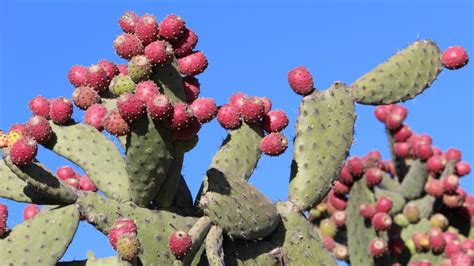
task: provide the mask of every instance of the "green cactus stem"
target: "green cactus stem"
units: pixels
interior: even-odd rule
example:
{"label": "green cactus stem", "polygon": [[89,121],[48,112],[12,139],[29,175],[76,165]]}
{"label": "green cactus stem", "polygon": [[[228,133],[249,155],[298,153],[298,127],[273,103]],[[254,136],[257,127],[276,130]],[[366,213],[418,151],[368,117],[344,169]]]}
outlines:
{"label": "green cactus stem", "polygon": [[408,172],[404,178],[400,186],[400,193],[407,199],[415,199],[420,197],[424,192],[424,186],[428,177],[428,173],[427,169],[426,164],[418,159],[411,161],[408,166],[409,168]]}
{"label": "green cactus stem", "polygon": [[176,194],[181,181],[185,182],[181,174],[184,157],[184,154],[177,154],[171,164],[168,171],[167,175],[164,180],[160,187],[156,196],[153,201],[157,207],[163,208],[167,208],[171,206]]}
{"label": "green cactus stem", "polygon": [[173,59],[173,63],[163,66],[157,66],[153,68],[153,72],[150,78],[161,88],[162,92],[170,98],[172,102],[186,102],[186,95],[184,89],[183,81],[178,69],[176,59]]}
{"label": "green cactus stem", "polygon": [[209,262],[209,265],[214,266],[225,266],[224,260],[223,243],[223,229],[217,226],[212,226],[206,238],[205,244],[206,248],[206,255]]}
{"label": "green cactus stem", "polygon": [[183,265],[190,265],[193,261],[197,261],[201,257],[195,255],[199,254],[203,254],[203,249],[204,245],[203,244],[210,229],[212,225],[211,220],[205,216],[198,219],[191,229],[186,233],[191,237],[192,241],[192,246],[190,250],[186,256],[182,259]]}

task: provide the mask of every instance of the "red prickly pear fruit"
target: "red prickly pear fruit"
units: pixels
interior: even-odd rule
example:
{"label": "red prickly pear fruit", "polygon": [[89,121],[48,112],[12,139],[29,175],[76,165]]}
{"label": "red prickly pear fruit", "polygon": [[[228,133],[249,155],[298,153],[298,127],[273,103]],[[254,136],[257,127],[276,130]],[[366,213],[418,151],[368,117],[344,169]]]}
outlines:
{"label": "red prickly pear fruit", "polygon": [[404,118],[397,113],[389,113],[386,118],[385,123],[386,127],[390,130],[397,130],[401,127],[404,120]]}
{"label": "red prickly pear fruit", "polygon": [[284,153],[288,146],[288,141],[286,137],[282,134],[280,133],[270,133],[261,140],[260,145],[260,150],[265,154],[271,156],[277,156],[283,153]]}
{"label": "red prickly pear fruit", "polygon": [[260,97],[260,99],[262,102],[264,106],[264,112],[266,115],[269,111],[270,113],[271,107],[272,109],[272,104],[271,100],[267,97]]}
{"label": "red prickly pear fruit", "polygon": [[464,176],[470,173],[471,170],[470,165],[468,162],[457,162],[455,166],[455,171],[458,176]]}
{"label": "red prickly pear fruit", "polygon": [[74,178],[70,178],[63,181],[71,187],[75,189],[79,189],[80,186],[79,181],[75,176]]}
{"label": "red prickly pear fruit", "polygon": [[244,93],[240,92],[237,92],[230,96],[229,101],[229,103],[233,105],[241,112],[242,107],[245,99],[248,98],[248,95]]}
{"label": "red prickly pear fruit", "polygon": [[201,124],[209,122],[216,116],[217,112],[217,106],[214,100],[210,98],[198,98],[190,105],[192,110],[193,110],[194,115]]}
{"label": "red prickly pear fruit", "polygon": [[385,123],[386,120],[389,113],[390,113],[391,105],[379,105],[381,106],[377,106],[374,110],[374,114],[377,120],[378,120],[381,122]]}
{"label": "red prickly pear fruit", "polygon": [[394,149],[394,153],[398,156],[402,158],[408,158],[410,154],[411,146],[409,142],[396,142],[393,147]]}
{"label": "red prickly pear fruit", "polygon": [[194,115],[193,111],[190,106],[184,103],[176,103],[173,108],[173,114],[163,121],[165,121],[165,126],[173,130],[178,130],[184,128],[186,128],[191,123],[191,119]]}
{"label": "red prickly pear fruit", "polygon": [[462,252],[462,246],[460,241],[458,240],[455,240],[451,241],[445,241],[447,242],[444,250],[444,254],[446,258],[450,258],[454,256],[456,254],[460,252]]}
{"label": "red prickly pear fruit", "polygon": [[322,241],[325,248],[330,252],[332,252],[334,250],[335,246],[335,242],[332,238],[328,236],[324,236],[323,238],[322,236]]}
{"label": "red prickly pear fruit", "polygon": [[336,245],[336,246],[334,249],[333,253],[336,259],[339,260],[344,261],[348,260],[349,256],[349,252],[347,246],[341,245]]}
{"label": "red prickly pear fruit", "polygon": [[263,127],[265,131],[269,133],[274,132],[279,132],[286,128],[289,122],[288,118],[283,110],[273,110],[266,113],[263,117]]}
{"label": "red prickly pear fruit", "polygon": [[119,74],[127,76],[125,75],[128,75],[128,65],[126,64],[117,64],[117,68],[119,69]]}
{"label": "red prickly pear fruit", "polygon": [[85,113],[84,116],[83,123],[92,126],[98,130],[101,131],[104,129],[103,124],[104,119],[107,114],[107,110],[103,105],[99,104],[95,104],[91,106],[90,106]]}
{"label": "red prickly pear fruit", "polygon": [[120,238],[125,235],[136,235],[137,231],[137,227],[135,223],[132,219],[122,218],[120,218],[115,221],[113,226],[109,229],[108,235],[109,241],[114,249],[117,249],[117,243]]}
{"label": "red prickly pear fruit", "polygon": [[444,170],[446,163],[446,161],[442,156],[438,155],[434,155],[428,159],[426,163],[426,164],[428,171],[438,173],[442,172]]}
{"label": "red prickly pear fruit", "polygon": [[346,161],[346,164],[351,175],[357,177],[361,176],[364,172],[364,168],[363,161],[360,157],[352,157]]}
{"label": "red prickly pear fruit", "polygon": [[117,247],[117,251],[120,258],[127,261],[131,261],[138,256],[138,255],[140,251],[140,243],[137,236],[134,234],[124,234],[118,239],[116,249]]}
{"label": "red prickly pear fruit", "polygon": [[241,119],[240,114],[238,108],[231,104],[225,104],[220,107],[217,114],[217,120],[222,127],[226,129],[234,129],[238,128],[241,124]]}
{"label": "red prickly pear fruit", "polygon": [[190,117],[190,121],[188,126],[184,128],[180,128],[179,130],[172,130],[172,135],[175,140],[183,141],[192,139],[193,137],[197,135],[197,134],[201,128],[201,124],[199,122],[195,117]]}
{"label": "red prickly pear fruit", "polygon": [[97,64],[106,72],[107,80],[110,82],[114,76],[119,75],[120,73],[120,71],[117,65],[111,61],[102,59],[104,60],[100,60]]}
{"label": "red prickly pear fruit", "polygon": [[433,154],[431,146],[431,144],[427,143],[419,143],[419,144],[414,146],[413,149],[413,151],[418,158],[423,161],[425,161],[429,159]]}
{"label": "red prickly pear fruit", "polygon": [[430,266],[434,265],[429,261],[425,260],[421,260],[423,261],[418,262],[418,266]]}
{"label": "red prickly pear fruit", "polygon": [[143,81],[138,83],[135,88],[135,95],[136,95],[142,99],[145,103],[153,99],[156,95],[160,94],[159,88],[158,87],[155,82],[151,80],[146,80],[148,81]]}
{"label": "red prickly pear fruit", "polygon": [[126,11],[120,18],[118,23],[119,23],[120,28],[126,33],[134,33],[135,31],[136,26],[138,23],[141,17],[134,12],[132,11]]}
{"label": "red prickly pear fruit", "polygon": [[370,251],[373,256],[377,258],[378,258],[384,255],[387,250],[387,245],[383,239],[379,238],[375,238],[370,244]]}
{"label": "red prickly pear fruit", "polygon": [[444,67],[451,70],[455,70],[461,68],[468,63],[469,59],[467,52],[464,47],[460,46],[451,46],[453,47],[448,47],[442,54],[442,63]]}
{"label": "red prickly pear fruit", "polygon": [[395,142],[403,142],[407,140],[412,134],[411,128],[407,125],[403,125],[401,128],[396,131],[392,133],[392,137]]}
{"label": "red prickly pear fruit", "polygon": [[142,117],[145,112],[146,106],[144,101],[137,95],[130,93],[125,93],[120,96],[117,101],[117,109],[124,120],[131,122],[138,119],[138,118]]}
{"label": "red prickly pear fruit", "polygon": [[359,210],[360,215],[364,217],[366,219],[372,219],[376,213],[376,210],[374,206],[369,203],[362,203]]}
{"label": "red prickly pear fruit", "polygon": [[76,87],[85,86],[87,86],[88,82],[87,76],[89,71],[86,67],[79,65],[74,65],[68,72],[67,76],[71,84]]}
{"label": "red prickly pear fruit", "polygon": [[18,166],[25,165],[31,163],[35,159],[37,152],[37,143],[32,138],[28,137],[26,138],[20,139],[15,142],[10,148],[10,157],[13,163]]}
{"label": "red prickly pear fruit", "polygon": [[382,156],[380,152],[376,150],[371,150],[373,151],[369,151],[368,155],[367,153],[367,158],[374,160],[379,161],[382,159]]}
{"label": "red prickly pear fruit", "polygon": [[242,107],[241,113],[244,120],[246,122],[250,124],[257,123],[263,117],[264,113],[264,107],[263,103],[260,99],[259,97],[248,97],[250,98],[245,98]]}
{"label": "red prickly pear fruit", "polygon": [[401,105],[392,105],[390,111],[390,112],[394,114],[398,114],[403,120],[406,119],[408,112],[407,108]]}
{"label": "red prickly pear fruit", "polygon": [[154,65],[159,65],[161,66],[166,64],[170,62],[173,56],[173,50],[171,46],[168,42],[160,40],[158,40],[151,43],[145,47],[144,54],[149,61]]}
{"label": "red prickly pear fruit", "polygon": [[419,136],[419,138],[420,142],[432,145],[433,142],[431,136],[430,136],[427,134],[423,134]]}
{"label": "red prickly pear fruit", "polygon": [[464,194],[459,192],[462,192],[461,188],[458,188],[454,193],[450,194],[444,194],[442,199],[444,204],[448,207],[451,208],[456,208],[461,207],[464,201]]}
{"label": "red prickly pear fruit", "polygon": [[295,68],[288,72],[288,77],[287,75],[288,82],[293,91],[298,94],[304,96],[310,94],[314,91],[314,86],[313,79],[312,75],[307,68],[303,66],[300,66]]}
{"label": "red prickly pear fruit", "polygon": [[127,34],[122,34],[117,37],[114,41],[114,45],[115,51],[121,58],[126,59],[128,60],[137,55],[143,54],[144,50],[144,48],[140,40],[135,36],[131,34],[125,33]]}
{"label": "red prickly pear fruit", "polygon": [[403,214],[407,219],[410,223],[415,223],[419,221],[420,217],[420,210],[418,206],[414,203],[410,202],[411,203],[406,204],[403,209]]}
{"label": "red prickly pear fruit", "polygon": [[335,193],[338,195],[346,195],[349,191],[349,187],[343,183],[339,180],[336,180],[332,189],[334,190],[334,194]]}
{"label": "red prickly pear fruit", "polygon": [[[474,240],[469,238],[467,238],[462,241],[462,247],[463,251],[467,253],[470,250],[474,250]],[[1,215],[0,214],[0,217],[1,219]],[[1,210],[0,212],[1,213]]]}
{"label": "red prickly pear fruit", "polygon": [[91,179],[86,175],[79,177],[79,186],[80,190],[87,191],[93,191],[93,192],[97,191],[97,188]]}
{"label": "red prickly pear fruit", "polygon": [[183,74],[184,75],[197,75],[205,71],[205,70],[208,66],[208,62],[206,57],[204,53],[200,51],[195,51],[188,55],[178,59],[177,61],[178,65],[179,72]]}
{"label": "red prickly pear fruit", "polygon": [[200,85],[198,79],[197,79],[193,76],[187,76],[183,78],[184,91],[185,91],[186,98],[186,102],[190,104],[191,103],[198,98],[198,97],[200,93]]}
{"label": "red prickly pear fruit", "polygon": [[78,87],[73,93],[73,101],[76,106],[83,110],[86,110],[91,106],[100,102],[101,100],[100,96],[99,95],[95,90],[90,87]]}
{"label": "red prickly pear fruit", "polygon": [[141,17],[136,25],[135,32],[135,36],[139,39],[140,39],[144,47],[151,43],[157,40],[158,38],[159,30],[159,26],[154,16],[150,14],[145,14],[145,15]]}
{"label": "red prickly pear fruit", "polygon": [[175,231],[170,237],[168,242],[168,246],[175,257],[178,259],[182,258],[187,255],[190,250],[191,250],[192,244],[192,239],[190,235],[183,231]]}
{"label": "red prickly pear fruit", "polygon": [[338,227],[342,227],[345,226],[346,222],[346,213],[347,212],[338,210],[339,211],[335,211],[331,216],[331,218]]}
{"label": "red prickly pear fruit", "polygon": [[330,190],[327,197],[328,199],[328,203],[333,206],[336,210],[345,210],[347,206],[347,200],[345,197],[336,195],[333,190]]}
{"label": "red prickly pear fruit", "polygon": [[440,148],[438,147],[433,146],[432,148],[433,152],[433,155],[440,156],[442,155],[442,152]]}
{"label": "red prickly pear fruit", "polygon": [[106,131],[115,136],[123,136],[127,134],[130,130],[129,126],[126,121],[120,114],[121,113],[117,110],[112,110],[104,119],[104,120],[103,124]]}
{"label": "red prickly pear fruit", "polygon": [[451,266],[468,266],[473,265],[473,262],[471,260],[470,256],[465,253],[462,252],[458,252],[451,257]]}
{"label": "red prickly pear fruit", "polygon": [[169,117],[173,112],[173,107],[170,100],[167,95],[159,94],[157,95],[156,95],[150,100],[146,102],[147,108],[147,110],[150,116],[153,120],[160,121],[165,119]]}
{"label": "red prickly pear fruit", "polygon": [[445,177],[442,182],[443,182],[443,187],[446,192],[450,193],[455,192],[459,185],[459,177],[455,175],[452,174]]}
{"label": "red prickly pear fruit", "polygon": [[50,102],[44,97],[40,95],[35,97],[29,102],[29,108],[34,115],[42,116],[46,118],[47,119],[49,119],[50,106]]}
{"label": "red prickly pear fruit", "polygon": [[56,124],[63,124],[70,120],[73,112],[73,105],[71,101],[70,100],[63,97],[59,97],[54,99],[49,102],[51,103],[50,116],[51,120]]}
{"label": "red prickly pear fruit", "polygon": [[57,169],[56,174],[60,179],[65,180],[76,177],[76,174],[72,167],[68,166],[62,166]]}
{"label": "red prickly pear fruit", "polygon": [[7,138],[8,146],[11,147],[15,142],[19,140],[27,137],[31,137],[31,133],[28,130],[27,126],[23,124],[14,124],[9,128],[9,132],[7,136]]}
{"label": "red prickly pear fruit", "polygon": [[392,224],[392,220],[390,216],[386,213],[377,213],[373,216],[372,220],[372,224],[373,228],[377,231],[386,231],[390,228]]}
{"label": "red prickly pear fruit", "polygon": [[460,150],[455,148],[449,148],[443,155],[446,160],[449,161],[453,161],[457,163],[457,162],[461,161],[462,155]]}
{"label": "red prickly pear fruit", "polygon": [[412,237],[411,237],[416,249],[416,250],[420,251],[429,250],[430,246],[429,238],[428,237],[425,233],[420,232],[416,232],[414,233],[413,233]]}
{"label": "red prickly pear fruit", "polygon": [[98,92],[102,92],[107,89],[110,82],[110,80],[107,75],[107,73],[100,65],[96,64],[89,67],[89,71],[87,73],[88,86],[92,87],[92,88]]}
{"label": "red prickly pear fruit", "polygon": [[[444,230],[448,227],[449,223],[448,219],[442,214],[440,213],[436,213],[432,215],[430,219],[430,223],[431,227],[441,228],[439,229]],[[444,238],[444,235],[443,236]],[[446,241],[446,238],[445,239]]]}
{"label": "red prickly pear fruit", "polygon": [[352,175],[349,171],[347,165],[348,164],[344,164],[340,171],[339,178],[340,181],[348,186],[350,186],[353,184],[354,180],[353,176]]}
{"label": "red prickly pear fruit", "polygon": [[320,221],[320,231],[322,236],[326,236],[333,237],[337,232],[337,226],[334,222],[333,220],[327,218]]}
{"label": "red prickly pear fruit", "polygon": [[433,251],[438,253],[443,251],[446,245],[446,242],[443,236],[443,233],[441,229],[439,228],[431,228],[429,232],[428,231],[428,236],[430,244],[430,246]]}
{"label": "red prickly pear fruit", "polygon": [[159,26],[160,30],[160,36],[164,39],[170,42],[174,42],[180,39],[183,35],[185,31],[185,25],[186,23],[184,19],[174,14],[171,14],[167,16],[160,22]]}
{"label": "red prickly pear fruit", "polygon": [[191,29],[187,28],[179,39],[173,44],[174,54],[178,57],[182,57],[187,55],[191,53],[197,44],[198,40],[198,36]]}
{"label": "red prickly pear fruit", "polygon": [[34,116],[28,120],[27,125],[27,129],[30,133],[32,138],[37,142],[41,144],[43,144],[47,142],[51,137],[53,133],[51,127],[46,118],[45,118],[41,116]]}
{"label": "red prickly pear fruit", "polygon": [[365,174],[365,179],[368,186],[371,187],[378,185],[382,181],[383,177],[383,171],[378,168],[372,167],[368,169],[367,170]]}
{"label": "red prickly pear fruit", "polygon": [[32,204],[28,204],[24,209],[23,214],[23,218],[25,221],[34,218],[38,213],[39,215],[40,210],[37,205]]}
{"label": "red prickly pear fruit", "polygon": [[381,196],[377,201],[375,205],[375,208],[377,212],[383,212],[387,213],[392,209],[393,205],[393,201],[390,199],[384,196]]}
{"label": "red prickly pear fruit", "polygon": [[427,183],[425,185],[425,191],[430,195],[434,197],[439,198],[443,196],[444,192],[444,187],[442,182],[436,179],[429,179]]}

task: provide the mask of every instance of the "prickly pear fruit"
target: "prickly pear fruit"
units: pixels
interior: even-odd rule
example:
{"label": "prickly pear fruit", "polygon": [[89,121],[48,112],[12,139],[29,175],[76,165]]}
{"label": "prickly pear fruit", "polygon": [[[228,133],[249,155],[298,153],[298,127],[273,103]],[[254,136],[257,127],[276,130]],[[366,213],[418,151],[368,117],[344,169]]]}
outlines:
{"label": "prickly pear fruit", "polygon": [[197,75],[203,72],[207,68],[208,64],[207,58],[206,57],[203,52],[199,51],[196,51],[184,57],[180,58],[177,60],[178,64],[178,68],[180,72],[184,75]]}
{"label": "prickly pear fruit", "polygon": [[116,75],[112,80],[109,86],[110,91],[114,94],[114,95],[119,96],[124,93],[129,92],[134,92],[135,88],[135,84],[131,77],[127,75]]}
{"label": "prickly pear fruit", "polygon": [[186,22],[179,16],[172,14],[171,14],[167,16],[160,22],[159,26],[160,30],[160,36],[164,39],[170,42],[174,42],[178,40],[184,33],[185,29],[185,24]]}
{"label": "prickly pear fruit", "polygon": [[200,93],[200,85],[198,79],[197,79],[193,76],[185,76],[183,79],[184,90],[186,95],[186,101],[187,103],[191,103],[198,98],[198,97]]}
{"label": "prickly pear fruit", "polygon": [[382,213],[377,213],[373,216],[372,220],[372,224],[373,228],[377,231],[384,231],[388,230],[391,226],[392,225],[392,221],[391,216],[386,213],[384,213],[380,212]]}
{"label": "prickly pear fruit", "polygon": [[234,129],[240,126],[241,124],[241,119],[240,114],[238,110],[234,105],[230,104],[225,104],[219,108],[217,115],[217,119],[219,123],[223,128],[228,129]]}
{"label": "prickly pear fruit", "polygon": [[79,178],[79,188],[84,191],[97,191],[97,188],[93,182],[87,175],[84,175]]}
{"label": "prickly pear fruit", "polygon": [[469,174],[471,170],[470,165],[468,162],[457,162],[455,166],[455,171],[456,173],[459,177],[464,176]]}
{"label": "prickly pear fruit", "polygon": [[65,180],[76,177],[76,174],[72,167],[68,166],[62,166],[57,169],[56,174],[60,179]]}
{"label": "prickly pear fruit", "polygon": [[119,21],[119,25],[121,28],[125,33],[134,33],[137,24],[140,19],[139,15],[132,11],[127,11],[120,17]]}
{"label": "prickly pear fruit", "polygon": [[135,32],[134,32],[136,37],[141,40],[143,46],[147,46],[154,41],[158,40],[159,26],[156,20],[155,16],[154,16],[150,14],[146,14],[141,17],[136,25]]}
{"label": "prickly pear fruit", "polygon": [[137,227],[134,221],[134,220],[126,218],[122,218],[115,220],[115,221],[113,225],[109,230],[108,235],[109,241],[113,248],[117,250],[117,244],[119,239],[124,235],[136,235],[137,233]]}
{"label": "prickly pear fruit", "polygon": [[190,106],[193,111],[194,115],[200,123],[206,123],[210,121],[216,116],[217,112],[217,106],[214,100],[210,98],[197,98]]}
{"label": "prickly pear fruit", "polygon": [[30,133],[32,138],[38,143],[43,144],[47,142],[51,137],[53,133],[51,127],[46,118],[45,118],[41,116],[34,116],[28,120],[27,125],[27,129]]}
{"label": "prickly pear fruit", "polygon": [[84,124],[86,124],[94,127],[98,130],[101,131],[104,129],[103,124],[105,117],[107,114],[107,110],[103,105],[99,104],[95,104],[90,107],[87,110],[84,115],[84,119],[83,120]]}
{"label": "prickly pear fruit", "polygon": [[381,196],[377,201],[375,205],[375,208],[377,212],[383,212],[387,213],[391,210],[393,205],[393,201],[390,199],[384,196]]}
{"label": "prickly pear fruit", "polygon": [[49,119],[50,106],[50,102],[44,97],[40,95],[35,97],[29,102],[29,108],[34,115],[42,116],[46,118],[47,119]]}
{"label": "prickly pear fruit", "polygon": [[274,133],[271,133],[263,138],[261,141],[260,146],[260,150],[267,155],[272,156],[277,156],[281,154],[287,149],[288,145],[288,141],[284,135],[278,132]]}
{"label": "prickly pear fruit", "polygon": [[241,112],[244,121],[251,124],[256,123],[260,121],[264,114],[264,107],[263,103],[260,99],[259,97],[250,97],[244,99]]}
{"label": "prickly pear fruit", "polygon": [[304,96],[310,94],[314,91],[314,86],[312,74],[303,66],[300,66],[288,72],[288,81],[290,86],[293,90],[295,92],[300,95]]}
{"label": "prickly pear fruit", "polygon": [[28,220],[34,218],[40,211],[40,210],[37,205],[32,204],[28,204],[24,209],[23,214],[23,218],[24,220]]}
{"label": "prickly pear fruit", "polygon": [[110,83],[110,79],[108,78],[107,73],[100,65],[96,64],[89,67],[87,74],[87,81],[88,86],[89,86],[95,90],[100,93],[107,89],[107,87]]}
{"label": "prickly pear fruit", "polygon": [[71,84],[76,87],[85,86],[87,86],[88,83],[87,74],[89,72],[88,68],[85,67],[80,65],[74,65],[68,72],[67,76]]}
{"label": "prickly pear fruit", "polygon": [[371,220],[376,213],[376,209],[375,208],[372,204],[368,203],[362,203],[359,210],[360,215],[364,217],[365,219],[369,219]]}
{"label": "prickly pear fruit", "polygon": [[379,238],[376,238],[371,242],[370,247],[370,251],[373,256],[377,258],[383,256],[387,250],[387,245],[383,239]]}
{"label": "prickly pear fruit", "polygon": [[17,140],[10,148],[10,153],[9,151],[10,157],[11,159],[14,164],[19,166],[24,165],[31,163],[35,159],[37,152],[37,143],[32,138],[28,137]]}
{"label": "prickly pear fruit", "polygon": [[170,249],[174,256],[178,259],[183,258],[190,250],[192,246],[192,241],[191,236],[189,236],[186,232],[182,231],[175,231],[170,237],[168,243],[168,245]]}
{"label": "prickly pear fruit", "polygon": [[150,100],[152,100],[156,95],[160,94],[159,88],[158,87],[154,81],[150,80],[146,80],[148,81],[143,81],[136,84],[135,91],[135,95],[139,96],[145,103]]}
{"label": "prickly pear fruit", "polygon": [[63,97],[59,97],[52,100],[51,101],[50,117],[52,121],[56,124],[63,124],[70,120],[73,112],[73,106],[71,101],[70,100]]}
{"label": "prickly pear fruit", "polygon": [[128,60],[137,55],[143,54],[144,50],[144,48],[140,40],[135,36],[131,34],[126,33],[126,34],[119,35],[114,41],[114,47],[116,52],[120,57]]}
{"label": "prickly pear fruit", "polygon": [[171,46],[168,42],[160,40],[158,40],[151,43],[147,46],[145,47],[144,54],[151,64],[156,65],[164,65],[170,62],[173,56],[173,50]]}
{"label": "prickly pear fruit", "polygon": [[467,52],[464,47],[460,46],[453,46],[448,48],[443,52],[442,57],[442,63],[445,68],[452,70],[458,69],[462,67],[468,63],[469,59]]}
{"label": "prickly pear fruit", "polygon": [[196,117],[192,117],[190,120],[189,124],[187,127],[176,130],[172,130],[172,135],[175,140],[185,141],[188,140],[192,139],[193,137],[197,135],[197,134],[201,128],[201,124]]}
{"label": "prickly pear fruit", "polygon": [[138,55],[136,56],[135,56],[129,61],[128,66],[128,75],[135,83],[145,80],[147,80],[150,76],[152,72],[152,65],[148,59],[143,55]]}
{"label": "prickly pear fruit", "polygon": [[105,117],[104,122],[104,126],[105,130],[111,134],[117,136],[122,136],[127,134],[130,130],[129,126],[127,123],[120,114],[118,110],[113,110]]}
{"label": "prickly pear fruit", "polygon": [[154,120],[160,121],[165,119],[169,117],[173,112],[173,107],[170,100],[167,95],[160,94],[159,95],[155,95],[152,99],[146,102],[147,108],[147,110],[151,118]]}
{"label": "prickly pear fruit", "polygon": [[145,104],[141,98],[137,95],[130,93],[125,93],[120,96],[117,101],[117,107],[119,112],[123,119],[130,122],[136,120],[142,116],[145,112],[146,105]]}
{"label": "prickly pear fruit", "polygon": [[191,119],[194,115],[192,110],[189,105],[188,105],[184,103],[176,103],[173,108],[173,111],[172,115],[165,120],[165,125],[169,128],[174,130],[178,130],[184,128],[185,128],[190,124],[191,120]]}
{"label": "prickly pear fruit", "polygon": [[95,90],[90,87],[78,87],[73,93],[73,101],[76,106],[83,110],[87,110],[88,108],[94,104],[99,103],[101,100],[99,95],[96,90]]}
{"label": "prickly pear fruit", "polygon": [[197,44],[198,40],[198,37],[191,29],[187,28],[179,39],[173,44],[174,54],[178,57],[182,57],[187,55],[191,53]]}
{"label": "prickly pear fruit", "polygon": [[106,76],[109,83],[110,82],[114,76],[115,76],[121,73],[117,65],[111,61],[103,59],[104,60],[100,60],[97,64],[106,72]]}
{"label": "prickly pear fruit", "polygon": [[265,131],[269,133],[274,132],[279,132],[286,128],[289,122],[288,118],[283,110],[273,110],[266,113],[263,117],[263,127]]}

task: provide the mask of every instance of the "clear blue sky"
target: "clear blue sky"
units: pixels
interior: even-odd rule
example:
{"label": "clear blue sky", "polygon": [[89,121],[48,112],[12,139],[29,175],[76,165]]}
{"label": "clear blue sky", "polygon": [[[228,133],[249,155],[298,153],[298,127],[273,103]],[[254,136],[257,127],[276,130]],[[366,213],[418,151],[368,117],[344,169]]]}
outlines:
{"label": "clear blue sky", "polygon": [[[0,127],[6,131],[11,124],[26,121],[30,115],[27,105],[28,100],[40,93],[49,98],[64,95],[70,97],[74,88],[67,82],[66,73],[73,64],[90,65],[103,58],[121,61],[112,49],[112,40],[121,32],[116,21],[125,10],[133,10],[141,14],[152,13],[160,19],[170,13],[177,13],[186,19],[188,24],[199,36],[198,48],[206,53],[210,67],[199,78],[202,85],[202,95],[214,97],[220,105],[236,90],[255,95],[271,97],[275,108],[283,109],[290,115],[291,123],[285,133],[291,139],[300,98],[289,89],[286,79],[287,71],[302,64],[312,70],[317,88],[326,89],[335,79],[349,83],[414,40],[429,38],[435,40],[442,49],[452,45],[463,45],[474,56],[474,6],[471,1],[320,1],[316,4],[305,1],[263,1],[256,3],[248,1],[171,1],[34,1],[0,0]],[[409,109],[408,123],[418,132],[431,134],[435,144],[444,150],[452,146],[462,148],[464,160],[473,163],[473,110],[474,68],[472,64],[459,71],[443,71],[431,88],[419,97],[405,104]],[[227,133],[214,122],[203,128],[200,134],[201,143],[186,157],[184,175],[195,194],[212,157]],[[251,181],[273,200],[286,199],[292,146],[290,150],[278,158],[263,157]],[[372,115],[373,106],[358,106],[355,143],[350,153],[360,155],[374,149],[380,149],[384,157],[389,158],[383,127]],[[105,237],[82,222],[78,233],[64,259],[85,258],[87,250],[93,250],[99,257],[114,254]],[[67,162],[42,149],[38,158],[53,170]],[[10,227],[20,222],[23,205],[7,202],[11,206]],[[462,184],[470,193],[474,193],[473,174],[463,179]],[[82,113],[76,111],[74,118],[82,118]]]}

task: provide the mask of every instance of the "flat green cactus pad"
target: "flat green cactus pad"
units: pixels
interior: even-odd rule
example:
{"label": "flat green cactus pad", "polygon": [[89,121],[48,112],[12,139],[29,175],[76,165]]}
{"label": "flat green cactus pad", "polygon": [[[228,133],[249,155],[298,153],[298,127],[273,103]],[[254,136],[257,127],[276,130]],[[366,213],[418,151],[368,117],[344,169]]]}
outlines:
{"label": "flat green cactus pad", "polygon": [[302,210],[307,210],[325,197],[332,184],[338,176],[343,163],[352,144],[355,118],[354,103],[345,85],[340,83],[334,83],[329,89],[321,93],[317,92],[303,98],[300,108],[300,114],[297,121],[290,181],[289,188],[289,200]]}
{"label": "flat green cactus pad", "polygon": [[420,161],[421,160],[417,159],[410,164],[408,172],[404,178],[401,184],[400,188],[400,192],[405,198],[410,199],[415,199],[420,197],[424,192],[424,185],[428,177],[428,171],[425,163]]}
{"label": "flat green cactus pad", "polygon": [[171,206],[175,197],[176,193],[177,193],[180,182],[185,182],[181,174],[184,158],[184,154],[177,154],[172,161],[167,174],[164,180],[159,189],[158,193],[153,201],[157,207],[163,208],[167,208]]}
{"label": "flat green cactus pad", "polygon": [[224,261],[226,266],[262,265],[275,266],[280,265],[284,265],[284,255],[281,248],[270,242],[265,240],[256,241],[234,240],[226,238],[224,241]]}
{"label": "flat green cactus pad", "polygon": [[185,94],[183,81],[178,69],[176,60],[173,60],[173,62],[165,66],[158,66],[153,68],[153,72],[150,78],[161,88],[162,92],[170,98],[174,102],[186,102],[186,94]]}
{"label": "flat green cactus pad", "polygon": [[223,229],[217,226],[212,226],[208,233],[205,241],[206,251],[206,255],[210,265],[217,266],[225,266],[224,260],[223,243]]}
{"label": "flat green cactus pad", "polygon": [[13,228],[6,238],[0,240],[0,256],[2,265],[55,265],[62,256],[71,242],[76,231],[79,221],[79,213],[75,205],[70,205],[65,207],[59,207],[42,212],[32,219],[23,222]]}
{"label": "flat green cactus pad", "polygon": [[398,52],[389,59],[361,77],[352,84],[352,92],[355,98],[358,103],[371,105],[390,104],[411,99],[422,92],[432,84],[442,69],[440,51],[434,42],[427,40],[424,40],[415,42],[406,48]]}
{"label": "flat green cactus pad", "polygon": [[54,133],[53,137],[45,146],[45,147],[66,158],[82,168],[93,181],[97,188],[103,192],[108,196],[119,201],[126,201],[130,200],[130,185],[128,181],[125,162],[122,156],[113,143],[93,127],[87,125],[81,124],[66,125],[60,126],[50,123]]}
{"label": "flat green cactus pad", "polygon": [[131,266],[132,264],[126,261],[121,260],[119,257],[96,258],[95,257],[92,252],[89,252],[89,253],[86,260],[69,261],[65,262],[60,262],[55,265],[60,266]]}

